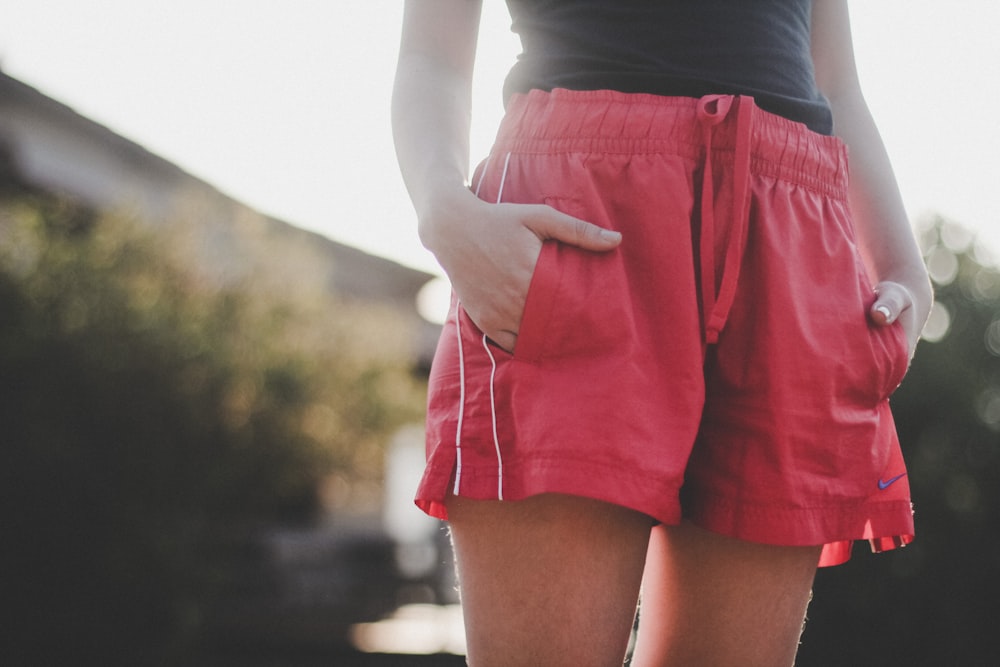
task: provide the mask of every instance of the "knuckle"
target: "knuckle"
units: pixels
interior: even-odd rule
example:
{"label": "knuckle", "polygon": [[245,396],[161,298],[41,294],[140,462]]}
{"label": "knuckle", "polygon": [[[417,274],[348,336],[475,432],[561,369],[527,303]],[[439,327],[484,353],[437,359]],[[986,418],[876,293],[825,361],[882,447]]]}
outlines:
{"label": "knuckle", "polygon": [[569,219],[568,229],[572,237],[571,242],[575,245],[581,246],[586,244],[595,238],[595,233],[590,224],[578,219]]}

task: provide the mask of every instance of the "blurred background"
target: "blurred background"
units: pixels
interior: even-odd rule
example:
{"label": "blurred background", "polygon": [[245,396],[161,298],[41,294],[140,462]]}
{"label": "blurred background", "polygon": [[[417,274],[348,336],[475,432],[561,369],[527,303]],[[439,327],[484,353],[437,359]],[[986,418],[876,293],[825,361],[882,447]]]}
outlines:
{"label": "blurred background", "polygon": [[[392,0],[290,3],[180,0],[167,5],[121,0],[0,2],[0,471],[2,654],[9,665],[464,665],[460,622],[445,534],[409,502],[422,461],[422,414],[427,370],[442,312],[440,272],[419,244],[392,153],[387,113],[403,3]],[[997,123],[1000,5],[987,0],[947,3],[887,0],[877,3],[851,2],[862,82],[889,149],[939,297],[910,375],[892,400],[916,503],[919,540],[899,553],[874,557],[858,549],[850,564],[820,572],[798,665],[998,665],[1000,427],[1000,201],[992,158],[1000,147]],[[486,2],[477,73],[473,160],[485,153],[500,114],[499,83],[517,51],[502,2]]]}

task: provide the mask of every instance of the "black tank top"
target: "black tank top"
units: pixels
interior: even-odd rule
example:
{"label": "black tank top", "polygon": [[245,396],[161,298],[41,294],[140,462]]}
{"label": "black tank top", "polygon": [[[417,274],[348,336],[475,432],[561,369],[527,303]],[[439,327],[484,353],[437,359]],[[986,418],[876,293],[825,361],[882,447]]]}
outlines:
{"label": "black tank top", "polygon": [[698,97],[708,94],[743,94],[753,96],[760,108],[807,125],[811,129],[822,134],[832,133],[832,117],[829,105],[816,86],[810,50],[811,0],[506,0],[513,20],[512,30],[521,37],[522,50],[504,85],[504,97],[534,89],[566,88],[580,90],[607,89],[665,95]]}

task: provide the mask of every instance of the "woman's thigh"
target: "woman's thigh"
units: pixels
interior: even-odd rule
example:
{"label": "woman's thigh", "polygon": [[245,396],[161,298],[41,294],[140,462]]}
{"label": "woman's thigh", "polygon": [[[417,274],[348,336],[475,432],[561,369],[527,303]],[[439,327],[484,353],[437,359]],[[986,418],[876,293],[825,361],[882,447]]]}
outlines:
{"label": "woman's thigh", "polygon": [[517,501],[480,501],[451,497],[447,502],[468,641],[468,657],[471,667],[535,665],[578,667],[607,667],[621,665],[627,646],[642,577],[651,521],[643,514],[600,501],[566,495],[548,494]]}
{"label": "woman's thigh", "polygon": [[821,547],[785,547],[752,543],[711,533],[687,523],[677,526],[659,526],[652,531],[643,583],[638,642],[632,665],[636,667],[683,665],[690,667],[776,667],[793,665]]}

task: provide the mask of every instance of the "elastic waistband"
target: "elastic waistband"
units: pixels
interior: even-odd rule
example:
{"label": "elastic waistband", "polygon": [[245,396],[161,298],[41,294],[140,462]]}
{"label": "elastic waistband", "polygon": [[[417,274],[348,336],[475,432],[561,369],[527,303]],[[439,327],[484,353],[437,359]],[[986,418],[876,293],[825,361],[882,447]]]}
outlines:
{"label": "elastic waistband", "polygon": [[[671,153],[697,160],[705,159],[702,127],[698,118],[699,98],[673,97],[605,90],[585,91],[556,89],[550,92],[535,90],[511,97],[497,136],[494,153],[540,153],[583,152],[613,154]],[[839,138],[812,132],[804,125],[765,111],[753,104],[750,116],[751,171],[756,174],[769,175],[803,185],[841,199],[846,198],[848,175],[846,146]],[[737,143],[736,118],[727,118],[713,129],[712,152],[733,152]]]}

